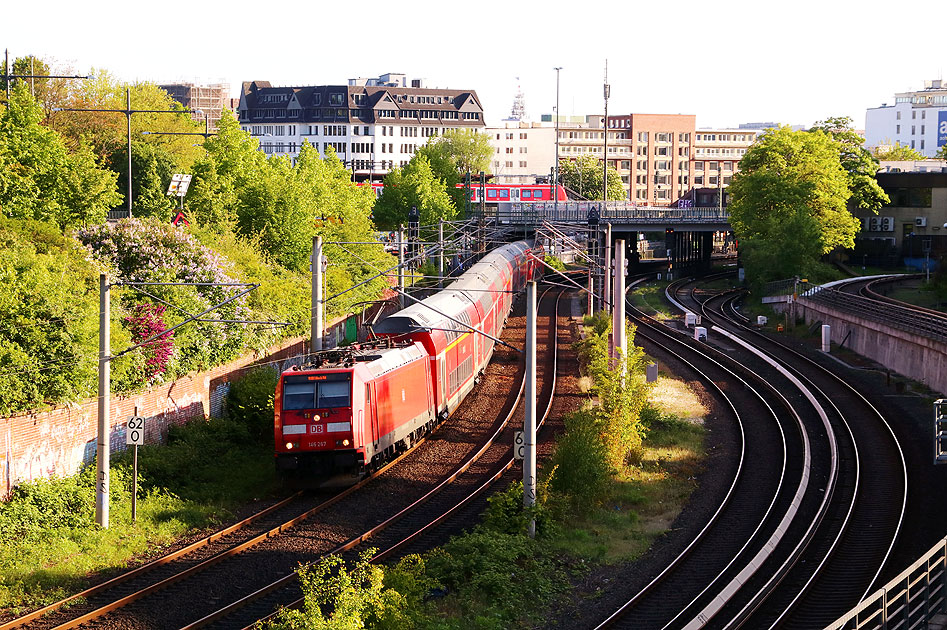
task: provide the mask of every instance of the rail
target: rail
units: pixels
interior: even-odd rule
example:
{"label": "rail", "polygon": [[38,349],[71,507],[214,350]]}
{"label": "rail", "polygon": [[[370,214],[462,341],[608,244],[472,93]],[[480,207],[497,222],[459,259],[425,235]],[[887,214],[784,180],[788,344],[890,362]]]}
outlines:
{"label": "rail", "polygon": [[598,223],[614,222],[628,222],[661,226],[669,224],[713,224],[723,226],[729,223],[729,213],[717,207],[672,208],[620,202],[596,202],[585,201],[579,202],[499,202],[493,214],[489,208],[486,216],[495,216],[500,223],[525,224],[540,223],[544,221],[588,224],[591,216],[597,217]]}
{"label": "rail", "polygon": [[925,628],[935,615],[947,612],[947,537],[934,545],[929,551],[887,584],[867,598],[846,614],[828,626],[824,630],[895,630],[911,628]]}
{"label": "rail", "polygon": [[839,308],[860,317],[911,333],[941,341],[947,341],[947,318],[918,312],[895,305],[877,301],[863,296],[845,293],[836,289],[816,288],[800,294],[800,299],[810,300]]}

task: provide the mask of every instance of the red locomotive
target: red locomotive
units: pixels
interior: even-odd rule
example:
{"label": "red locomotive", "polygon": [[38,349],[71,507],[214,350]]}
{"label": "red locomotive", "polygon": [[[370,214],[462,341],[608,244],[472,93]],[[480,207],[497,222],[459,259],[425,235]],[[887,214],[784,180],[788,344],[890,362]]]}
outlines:
{"label": "red locomotive", "polygon": [[533,256],[541,258],[543,253],[526,240],[501,247],[487,255],[445,289],[386,318],[373,328],[380,341],[320,352],[311,365],[283,371],[276,390],[274,423],[276,468],[299,477],[321,477],[344,472],[360,476],[396,452],[405,449],[458,407],[490,360],[495,342],[511,309],[513,298],[542,268]]}

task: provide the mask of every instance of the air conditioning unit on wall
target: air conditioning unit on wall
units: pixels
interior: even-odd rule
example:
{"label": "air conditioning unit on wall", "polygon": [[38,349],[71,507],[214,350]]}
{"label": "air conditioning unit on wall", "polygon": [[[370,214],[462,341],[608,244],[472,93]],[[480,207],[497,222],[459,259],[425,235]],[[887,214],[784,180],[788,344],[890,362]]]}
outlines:
{"label": "air conditioning unit on wall", "polygon": [[915,227],[926,227],[927,223],[927,218],[925,217],[916,217],[915,220]]}
{"label": "air conditioning unit on wall", "polygon": [[895,225],[894,217],[881,217],[881,231],[890,232],[894,231]]}

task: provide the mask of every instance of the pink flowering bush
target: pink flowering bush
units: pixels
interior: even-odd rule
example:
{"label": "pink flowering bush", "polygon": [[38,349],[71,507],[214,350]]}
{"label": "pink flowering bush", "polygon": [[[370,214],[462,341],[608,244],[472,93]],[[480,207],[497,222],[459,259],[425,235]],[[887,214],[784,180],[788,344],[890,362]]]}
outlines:
{"label": "pink flowering bush", "polygon": [[[131,332],[133,342],[137,344],[142,343],[166,330],[163,315],[166,307],[145,302],[134,306],[131,314],[122,320]],[[174,330],[143,345],[142,350],[145,357],[143,373],[143,377],[149,382],[153,382],[166,371],[173,352],[173,346]]]}
{"label": "pink flowering bush", "polygon": [[[138,287],[125,286],[120,292],[123,306],[129,311],[128,317],[139,320],[146,314],[135,311],[135,306],[147,300],[155,307],[160,304],[165,308],[160,314],[167,329],[190,317],[200,315],[200,321],[188,323],[175,330],[173,340],[168,338],[166,348],[171,354],[158,361],[164,368],[155,372],[157,356],[146,357],[142,382],[162,377],[170,379],[194,370],[202,370],[235,358],[245,349],[248,337],[245,325],[233,322],[250,318],[245,296],[201,315],[205,311],[246,289],[246,287],[220,286],[237,282],[229,273],[230,265],[223,257],[201,244],[182,229],[150,219],[130,219],[111,225],[97,225],[77,230],[76,237],[91,251],[93,256],[114,270],[116,283],[168,283]],[[145,326],[144,322],[133,323],[126,318],[126,326]],[[171,286],[171,283],[197,283],[190,286]],[[154,318],[158,312],[152,309],[146,317]],[[224,323],[212,323],[204,320],[229,320]],[[113,353],[123,350],[113,347]]]}

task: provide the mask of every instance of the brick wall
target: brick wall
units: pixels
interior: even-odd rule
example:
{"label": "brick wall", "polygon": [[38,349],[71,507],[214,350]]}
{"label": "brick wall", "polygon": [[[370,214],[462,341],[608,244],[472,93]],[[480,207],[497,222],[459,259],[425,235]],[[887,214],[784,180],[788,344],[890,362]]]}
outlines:
{"label": "brick wall", "polygon": [[[126,397],[113,394],[110,400],[110,450],[114,452],[126,449],[126,420],[136,413],[145,418],[145,444],[159,444],[166,438],[169,426],[182,423],[195,417],[220,416],[230,384],[252,367],[267,364],[282,370],[298,362],[308,349],[308,337],[299,337],[270,348],[265,355],[247,355],[230,363],[205,372],[186,376],[171,383],[166,383],[144,392]],[[0,499],[5,498],[16,483],[56,475],[71,475],[93,460],[97,449],[97,398],[40,412],[0,418]],[[327,324],[325,334],[324,347],[335,347],[345,338],[346,317]],[[359,319],[370,320],[380,308],[388,312],[394,309],[391,302],[383,302],[365,312]],[[357,325],[359,340],[364,340],[365,328]]]}

